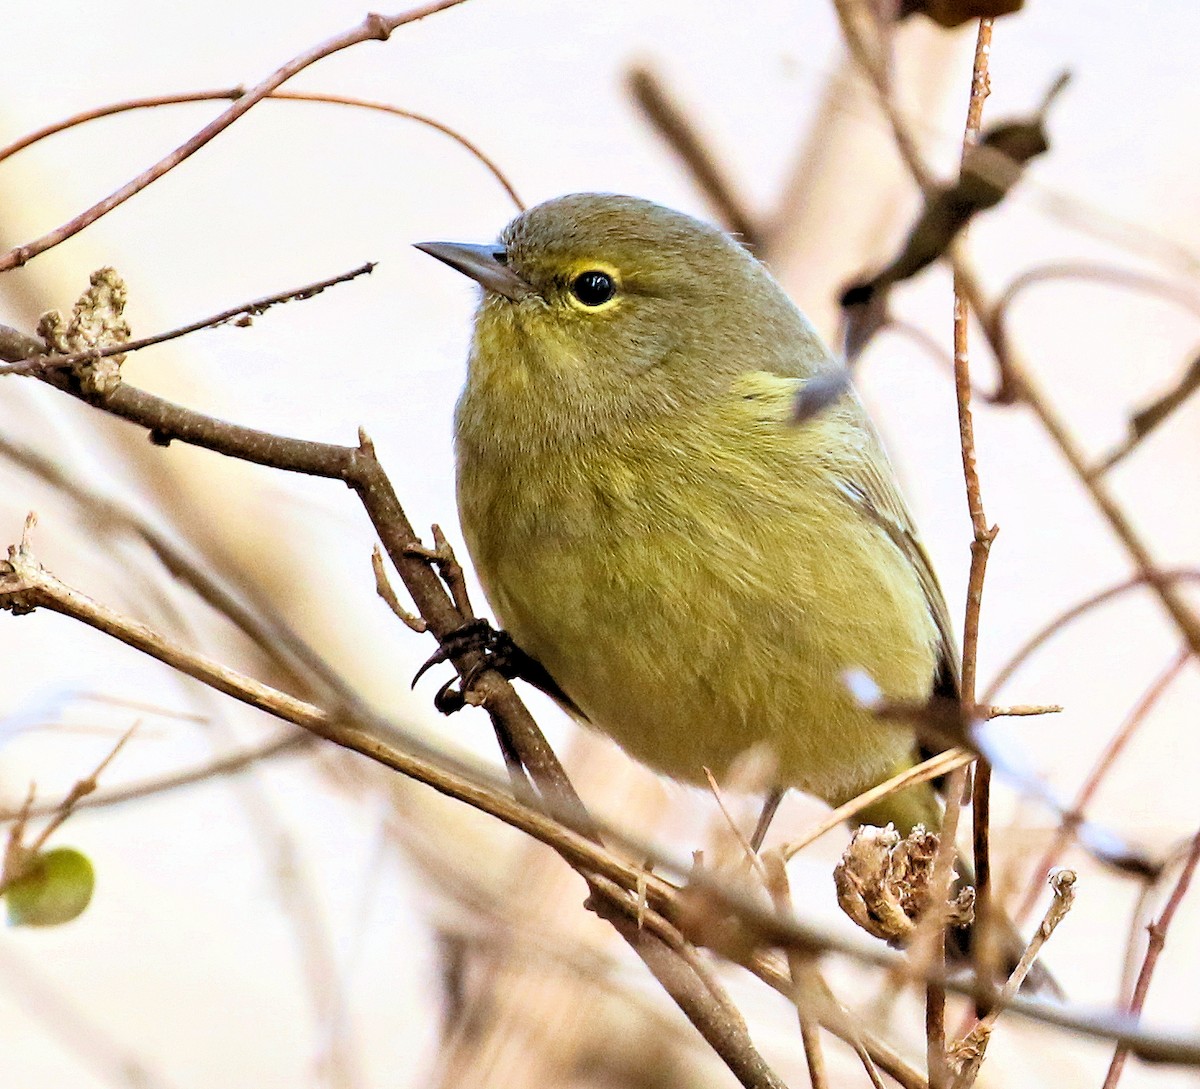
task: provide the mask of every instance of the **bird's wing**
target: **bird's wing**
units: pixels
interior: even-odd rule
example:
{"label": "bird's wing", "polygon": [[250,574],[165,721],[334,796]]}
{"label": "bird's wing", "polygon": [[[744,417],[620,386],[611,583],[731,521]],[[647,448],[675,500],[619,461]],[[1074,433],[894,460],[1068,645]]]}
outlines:
{"label": "bird's wing", "polygon": [[893,477],[881,448],[877,458],[857,458],[846,466],[840,481],[842,493],[883,529],[908,560],[915,573],[940,636],[940,652],[939,673],[935,687],[937,694],[957,697],[960,683],[960,664],[950,613],[930,558],[918,536],[910,514]]}
{"label": "bird's wing", "polygon": [[[847,500],[883,529],[908,560],[915,573],[940,636],[940,662],[934,689],[935,694],[957,699],[960,691],[960,661],[949,610],[929,556],[920,539],[881,442],[853,388],[848,384],[838,400],[819,411],[842,415],[848,424],[867,432],[867,444],[849,443],[829,452],[840,488]],[[788,374],[759,372],[744,375],[740,382],[769,390],[771,398],[780,397],[790,407],[810,380],[821,379],[830,372],[821,366],[815,369],[807,363]],[[805,427],[805,423],[788,423],[783,426]],[[789,422],[793,415],[789,407],[785,412]]]}

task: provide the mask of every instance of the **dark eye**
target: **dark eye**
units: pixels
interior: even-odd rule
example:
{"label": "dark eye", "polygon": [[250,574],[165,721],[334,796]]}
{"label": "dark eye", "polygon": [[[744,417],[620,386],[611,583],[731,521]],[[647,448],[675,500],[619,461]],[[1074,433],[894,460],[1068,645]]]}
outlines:
{"label": "dark eye", "polygon": [[616,292],[616,285],[611,275],[599,270],[589,270],[578,275],[571,283],[571,291],[584,306],[597,307],[610,300]]}

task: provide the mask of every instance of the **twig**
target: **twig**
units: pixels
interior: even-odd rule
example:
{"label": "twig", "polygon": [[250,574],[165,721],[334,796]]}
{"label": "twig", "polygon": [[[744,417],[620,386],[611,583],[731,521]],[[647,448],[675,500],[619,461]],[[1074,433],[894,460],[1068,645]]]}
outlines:
{"label": "twig", "polygon": [[[265,101],[291,101],[340,105],[385,113],[413,121],[442,133],[459,144],[492,174],[519,210],[524,210],[525,206],[507,177],[497,164],[475,144],[455,129],[431,117],[382,102],[335,94],[314,92],[274,91],[264,96]],[[247,93],[244,87],[135,98],[84,111],[35,131],[0,149],[0,162],[46,138],[94,120],[136,110],[179,104],[218,100],[238,100]]]}
{"label": "twig", "polygon": [[711,793],[715,800],[728,830],[740,849],[746,861],[757,873],[765,883],[768,875],[762,859],[727,808],[721,791],[716,779],[706,766],[703,770]]}
{"label": "twig", "polygon": [[[955,385],[964,478],[973,533],[964,626],[960,696],[968,714],[973,714],[976,702],[976,680],[983,588],[990,549],[999,527],[989,524],[984,511],[976,462],[968,346],[969,316],[957,274],[954,283],[953,329]],[[976,762],[972,786],[972,831],[977,925],[988,926],[990,918],[990,764],[982,758]],[[964,165],[973,147],[978,143],[984,103],[990,91],[988,64],[992,37],[992,19],[984,18],[979,21],[974,57],[971,89],[963,140],[962,161]]]}
{"label": "twig", "polygon": [[1047,876],[1071,841],[1078,826],[1085,818],[1087,808],[1097,790],[1141,725],[1191,658],[1190,650],[1184,646],[1175,658],[1144,692],[1097,759],[1075,797],[1068,812],[1060,823],[1053,840],[1041,857],[1028,883],[1025,895],[1014,913],[1014,919],[1018,921],[1031,910]]}
{"label": "twig", "polygon": [[1100,460],[1093,470],[1094,475],[1106,473],[1135,450],[1152,433],[1185,403],[1200,387],[1200,354],[1193,353],[1188,366],[1176,384],[1151,403],[1130,417],[1127,436],[1107,455]]}
{"label": "twig", "polygon": [[232,103],[229,108],[175,150],[99,202],[56,229],[0,256],[0,272],[24,265],[32,258],[78,233],[160,178],[189,157],[236,121],[266,96],[302,70],[331,54],[368,40],[386,41],[397,28],[460,4],[466,0],[435,0],[399,15],[387,17],[371,13],[361,24],[309,49],[294,57]]}
{"label": "twig", "polygon": [[1067,262],[1046,264],[1026,271],[1013,278],[997,298],[990,311],[989,330],[1000,365],[999,383],[996,391],[987,397],[991,402],[1002,404],[1013,403],[1018,391],[1010,385],[1004,364],[1008,350],[1007,320],[1018,297],[1033,287],[1069,280],[1106,284],[1151,295],[1173,303],[1200,317],[1200,301],[1195,292],[1174,282],[1133,270],[1093,263]]}
{"label": "twig", "polygon": [[411,630],[416,633],[423,634],[428,630],[428,626],[422,618],[412,613],[401,604],[386,574],[382,552],[376,544],[372,546],[371,560],[378,596],[383,599],[395,616]]}
{"label": "twig", "polygon": [[[305,732],[289,732],[284,735],[262,744],[209,761],[197,767],[130,784],[97,792],[79,800],[76,808],[101,808],[150,797],[176,789],[239,773],[256,764],[279,755],[301,751],[315,739]],[[44,803],[31,807],[30,816],[36,816],[53,812],[56,806]],[[17,818],[18,812],[0,810],[0,824]]]}
{"label": "twig", "polygon": [[[1200,859],[1200,830],[1193,838],[1190,850],[1175,886],[1158,920],[1148,927],[1148,940],[1146,952],[1129,1007],[1129,1014],[1136,1019],[1140,1017],[1156,965],[1166,942],[1167,934],[1175,914],[1187,892]],[[1127,1048],[1119,1045],[1116,1049],[1103,1085],[1102,1089],[1116,1089],[1129,1053]]]}
{"label": "twig", "polygon": [[952,748],[884,781],[833,810],[828,816],[799,838],[779,847],[784,859],[788,860],[815,841],[882,799],[909,787],[941,777],[958,768],[964,767],[974,760],[976,754]]}
{"label": "twig", "polygon": [[954,876],[957,853],[956,840],[966,776],[966,768],[958,768],[950,774],[945,791],[946,802],[937,849],[928,885],[928,905],[919,917],[909,945],[911,972],[918,978],[925,978],[925,1020],[927,1072],[931,1089],[941,1089],[948,1083],[949,1071],[947,1063],[945,1028],[946,989],[942,979],[945,969],[945,933],[950,891]]}
{"label": "twig", "polygon": [[[1028,638],[1009,659],[993,679],[981,700],[985,703],[990,703],[1017,671],[1039,648],[1069,625],[1094,609],[1132,591],[1150,584],[1150,577],[1143,572],[1095,593],[1061,613]],[[1200,582],[1200,569],[1172,569],[1157,573],[1159,578],[1168,582]]]}
{"label": "twig", "polygon": [[628,73],[627,86],[634,101],[655,131],[680,158],[691,177],[728,230],[740,236],[743,243],[753,252],[761,251],[765,240],[762,227],[750,212],[741,198],[735,194],[730,182],[682,109],[673,101],[655,73],[646,67],[634,67]]}
{"label": "twig", "polygon": [[996,706],[984,707],[978,709],[983,716],[988,720],[1001,717],[1031,717],[1061,713],[1065,708],[1061,705],[1056,704],[1040,705],[1019,705]]}
{"label": "twig", "polygon": [[[835,0],[835,6],[844,39],[851,55],[860,69],[867,77],[876,96],[877,104],[887,120],[895,143],[906,166],[924,195],[931,196],[935,188],[932,176],[925,166],[909,126],[898,111],[893,98],[887,56],[881,41],[884,32],[878,13],[871,5],[858,3],[854,0]],[[872,42],[865,24],[869,22],[877,40]]]}
{"label": "twig", "polygon": [[274,306],[294,301],[302,301],[314,297],[330,287],[371,273],[376,266],[372,261],[347,272],[303,286],[235,306],[219,313],[149,337],[126,341],[101,348],[67,354],[47,354],[34,357],[27,357],[20,361],[0,364],[0,374],[36,375],[50,369],[67,370],[78,365],[117,355],[122,355],[176,339],[204,329],[214,328],[233,322],[244,325]]}
{"label": "twig", "polygon": [[26,850],[32,854],[38,853],[51,836],[73,813],[79,806],[82,801],[97,790],[99,778],[137,729],[138,723],[126,730],[108,753],[88,776],[76,782],[55,809],[51,816],[33,842],[26,846]]}
{"label": "twig", "polygon": [[[1046,942],[1073,905],[1076,876],[1072,870],[1061,870],[1050,877],[1053,899],[1037,931],[1025,949],[1018,963],[999,993],[1003,1000],[1015,997]],[[952,1064],[957,1068],[951,1089],[966,1089],[974,1083],[982,1063],[996,1022],[1004,1007],[998,1005],[989,1010],[952,1049]]]}

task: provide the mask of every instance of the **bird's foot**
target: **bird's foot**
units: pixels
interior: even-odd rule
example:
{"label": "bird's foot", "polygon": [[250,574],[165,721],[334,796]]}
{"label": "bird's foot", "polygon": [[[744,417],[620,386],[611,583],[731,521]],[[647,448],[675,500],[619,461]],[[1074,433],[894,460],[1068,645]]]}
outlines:
{"label": "bird's foot", "polygon": [[495,670],[507,679],[523,676],[528,663],[534,661],[519,649],[507,633],[493,627],[486,619],[473,619],[447,635],[434,653],[419,669],[412,680],[413,687],[430,668],[445,661],[451,660],[471,651],[477,651],[480,657],[459,677],[453,678],[441,687],[434,698],[434,705],[442,714],[449,715],[461,709],[468,701],[467,695],[478,678],[487,670]]}

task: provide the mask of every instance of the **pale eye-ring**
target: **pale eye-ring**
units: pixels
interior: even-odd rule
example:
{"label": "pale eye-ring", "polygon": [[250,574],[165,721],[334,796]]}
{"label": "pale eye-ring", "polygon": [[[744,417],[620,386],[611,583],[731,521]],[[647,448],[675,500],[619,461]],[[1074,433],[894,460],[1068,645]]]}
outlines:
{"label": "pale eye-ring", "polygon": [[572,281],[570,286],[572,293],[579,302],[588,307],[598,307],[609,301],[616,292],[616,283],[611,275],[601,270],[592,269],[582,272]]}

